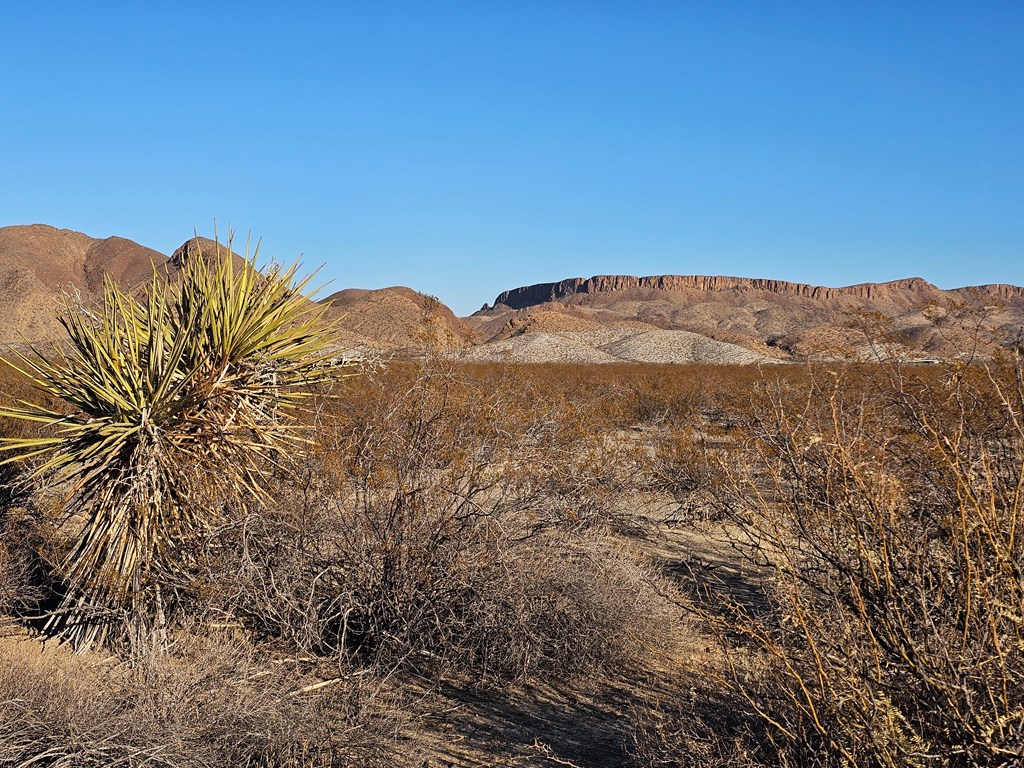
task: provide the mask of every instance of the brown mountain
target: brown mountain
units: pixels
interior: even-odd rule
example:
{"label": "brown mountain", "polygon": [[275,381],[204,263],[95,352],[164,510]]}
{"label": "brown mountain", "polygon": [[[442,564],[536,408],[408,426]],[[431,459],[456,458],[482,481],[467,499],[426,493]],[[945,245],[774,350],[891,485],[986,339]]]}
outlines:
{"label": "brown mountain", "polygon": [[[61,292],[75,293],[87,302],[99,299],[105,274],[130,291],[138,287],[157,269],[174,278],[187,258],[213,259],[218,247],[215,241],[198,237],[188,239],[169,257],[119,236],[99,240],[79,232],[42,225],[0,227],[0,343],[43,342],[63,338],[64,332],[55,318]],[[473,342],[474,332],[438,300],[401,286],[374,291],[351,289],[334,294],[323,302],[327,317],[337,321],[340,344],[373,353],[418,353],[427,348],[447,350],[460,349]],[[244,259],[235,253],[235,267],[243,267]]]}
{"label": "brown mountain", "polygon": [[418,354],[426,350],[451,351],[462,349],[472,344],[475,339],[475,332],[439,300],[406,287],[397,286],[378,290],[348,289],[333,294],[320,303],[328,307],[326,317],[336,323],[339,339],[343,345],[358,350],[381,350],[395,353]]}
{"label": "brown mountain", "polygon": [[[183,267],[188,260],[197,258],[204,259],[207,264],[214,264],[218,254],[225,254],[228,249],[225,244],[206,238],[196,236],[186,241],[174,251],[170,258],[166,260],[165,271],[173,278]],[[235,271],[246,267],[247,262],[244,256],[232,250],[232,258]]]}
{"label": "brown mountain", "polygon": [[38,224],[0,228],[0,342],[41,341],[59,338],[63,332],[56,320],[58,297],[62,291],[76,292],[86,299],[94,298],[101,289],[105,273],[124,285],[133,285],[149,276],[155,267],[163,264],[167,258],[156,251],[119,237],[96,239],[78,232]]}
{"label": "brown mountain", "polygon": [[739,345],[768,357],[833,356],[866,351],[864,334],[856,326],[885,319],[902,354],[920,358],[954,355],[981,315],[992,334],[1010,340],[1024,324],[1024,288],[1006,285],[988,285],[944,291],[920,278],[834,288],[774,280],[713,276],[647,276],[606,275],[527,286],[504,292],[469,319],[484,338],[496,342],[533,333],[577,333],[589,326],[686,331],[718,341]]}
{"label": "brown mountain", "polygon": [[[452,311],[437,299],[402,286],[374,290],[350,288],[335,293],[318,303],[325,308],[324,319],[334,324],[339,342],[344,348],[372,355],[378,353],[415,355],[427,350],[450,351],[464,348],[474,340],[473,331],[454,315]],[[177,249],[166,264],[166,270],[173,276],[188,259],[201,258],[211,262],[219,251],[224,252],[225,246],[207,238],[193,237]],[[246,268],[246,261],[235,252],[233,256],[236,269]]]}
{"label": "brown mountain", "polygon": [[[1024,322],[1024,287],[995,284],[944,291],[920,278],[833,288],[772,280],[711,276],[634,276],[611,275],[526,286],[502,293],[473,317],[460,319],[437,299],[401,286],[376,290],[347,289],[322,300],[328,318],[336,321],[340,345],[372,353],[420,354],[425,350],[470,350],[469,356],[481,359],[604,361],[631,360],[687,362],[705,360],[744,362],[865,352],[864,335],[852,327],[870,316],[887,322],[907,357],[930,358],[957,354],[982,315],[990,336],[1009,344],[1017,339]],[[173,275],[187,258],[209,258],[217,251],[214,241],[191,237],[169,257],[121,237],[100,238],[43,225],[0,227],[0,343],[53,340],[64,335],[55,317],[60,292],[71,291],[87,301],[97,299],[105,275],[131,290],[145,281],[155,268]]]}

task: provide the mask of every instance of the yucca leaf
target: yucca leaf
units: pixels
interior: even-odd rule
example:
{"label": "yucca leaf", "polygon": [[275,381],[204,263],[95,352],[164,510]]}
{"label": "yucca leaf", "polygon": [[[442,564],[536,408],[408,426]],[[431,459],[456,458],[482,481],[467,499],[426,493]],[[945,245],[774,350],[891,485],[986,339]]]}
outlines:
{"label": "yucca leaf", "polygon": [[215,482],[232,492],[268,499],[267,470],[279,467],[283,449],[304,443],[300,430],[280,419],[309,395],[297,389],[304,383],[351,376],[353,362],[325,366],[319,358],[330,342],[329,326],[320,323],[324,309],[303,297],[310,278],[296,279],[299,264],[256,270],[257,249],[236,271],[229,243],[225,252],[218,248],[213,262],[187,258],[174,285],[155,270],[142,299],[132,298],[110,279],[104,281],[101,306],[94,311],[66,297],[60,320],[68,335],[65,346],[48,355],[34,349],[7,362],[41,390],[66,402],[70,412],[60,413],[25,402],[0,409],[1,416],[45,426],[52,435],[0,440],[0,449],[10,454],[2,463],[33,458],[42,460],[34,475],[50,474],[68,490],[68,511],[78,512],[82,521],[70,541],[62,569],[68,588],[67,597],[47,626],[80,644],[100,640],[127,615],[146,615],[148,587],[179,567],[164,556],[172,545],[197,537],[212,520],[202,517],[198,500],[188,496],[202,482]]}

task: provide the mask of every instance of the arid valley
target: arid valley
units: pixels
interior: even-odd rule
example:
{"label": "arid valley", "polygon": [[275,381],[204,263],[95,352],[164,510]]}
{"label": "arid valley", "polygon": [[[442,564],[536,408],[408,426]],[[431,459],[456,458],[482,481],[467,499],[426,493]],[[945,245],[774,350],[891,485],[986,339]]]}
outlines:
{"label": "arid valley", "polygon": [[36,225],[0,228],[0,335],[9,363],[2,372],[3,502],[0,524],[0,766],[577,766],[1018,766],[1024,743],[1024,372],[1021,365],[1024,289],[1007,284],[941,290],[921,278],[829,289],[759,278],[602,276],[510,289],[467,318],[413,288],[347,289],[308,299],[302,273],[249,261],[206,239],[189,239],[169,257],[129,241]]}

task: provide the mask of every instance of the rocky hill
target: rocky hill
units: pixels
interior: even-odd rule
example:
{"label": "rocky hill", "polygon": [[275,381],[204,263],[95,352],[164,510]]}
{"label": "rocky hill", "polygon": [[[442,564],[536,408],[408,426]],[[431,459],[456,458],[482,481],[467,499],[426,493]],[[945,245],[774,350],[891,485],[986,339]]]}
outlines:
{"label": "rocky hill", "polygon": [[100,240],[69,230],[43,225],[0,227],[0,342],[41,341],[57,338],[63,333],[55,316],[60,293],[66,291],[77,293],[87,300],[96,296],[102,287],[105,274],[123,284],[133,285],[144,279],[167,260],[161,253],[116,236]]}
{"label": "rocky hill", "polygon": [[[401,286],[374,290],[347,288],[322,300],[326,318],[335,324],[340,347],[371,356],[417,355],[429,350],[480,360],[548,361],[747,362],[872,354],[861,325],[887,325],[894,347],[909,360],[947,357],[966,347],[982,317],[986,332],[983,353],[1016,342],[1024,325],[1024,287],[998,284],[943,290],[920,278],[834,288],[767,279],[689,275],[628,276],[606,275],[526,286],[507,291],[469,318],[458,318],[440,300]],[[121,237],[98,238],[45,225],[0,227],[0,344],[54,340],[64,335],[55,317],[61,292],[72,292],[87,301],[98,299],[106,275],[131,291],[139,288],[156,269],[173,277],[187,258],[212,258],[218,245],[203,238],[190,238],[169,257]]]}
{"label": "rocky hill", "polygon": [[[186,241],[176,249],[164,265],[164,271],[173,279],[190,259],[203,259],[209,264],[214,264],[218,255],[227,252],[227,246],[210,239],[196,236]],[[245,256],[232,251],[232,257],[233,265],[236,270],[244,268],[246,264]]]}
{"label": "rocky hill", "polygon": [[427,350],[445,352],[460,350],[472,345],[477,337],[473,329],[454,315],[451,310],[437,299],[405,287],[398,286],[379,290],[347,289],[331,295],[320,303],[328,307],[326,317],[335,323],[341,344],[355,351],[371,354],[375,351],[385,350],[401,354],[419,354]]}
{"label": "rocky hill", "polygon": [[747,364],[769,361],[769,357],[739,345],[714,340],[702,335],[680,330],[649,329],[641,327],[620,326],[581,331],[534,332],[473,347],[465,353],[465,358],[474,361],[542,363],[594,363],[639,362],[684,364],[712,362],[726,364]]}
{"label": "rocky hill", "polygon": [[[0,227],[0,344],[50,341],[64,337],[56,315],[62,293],[74,293],[87,303],[98,300],[106,275],[128,290],[135,291],[151,277],[155,268],[173,280],[186,260],[196,258],[211,260],[218,251],[217,242],[196,236],[185,241],[170,257],[121,237],[98,239],[79,232],[42,225]],[[347,289],[323,300],[326,319],[335,322],[340,346],[369,355],[418,354],[427,349],[450,351],[462,349],[476,341],[475,332],[437,299],[402,286],[377,290]],[[244,258],[234,254],[236,268],[244,268]]]}
{"label": "rocky hill", "polygon": [[775,280],[712,276],[647,276],[607,275],[520,287],[501,294],[469,319],[481,336],[492,343],[507,342],[534,333],[593,333],[602,328],[627,327],[681,331],[740,346],[767,358],[786,359],[871,354],[861,325],[888,325],[891,341],[909,358],[934,358],[955,354],[982,316],[995,337],[1010,340],[1024,324],[1024,287],[993,284],[945,291],[920,278],[833,288]]}

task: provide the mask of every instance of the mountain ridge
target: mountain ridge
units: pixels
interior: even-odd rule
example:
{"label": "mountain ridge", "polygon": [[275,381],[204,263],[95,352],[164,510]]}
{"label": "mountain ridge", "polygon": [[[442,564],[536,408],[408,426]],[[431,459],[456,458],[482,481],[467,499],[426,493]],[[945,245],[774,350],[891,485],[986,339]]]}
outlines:
{"label": "mountain ridge", "polygon": [[942,292],[976,292],[1004,299],[1024,299],[1024,287],[1001,283],[970,286],[945,290],[939,288],[921,277],[913,277],[881,282],[868,282],[839,287],[832,287],[765,278],[750,278],[715,275],[653,275],[641,276],[621,275],[596,275],[589,278],[576,277],[554,282],[529,285],[505,291],[498,295],[492,305],[485,305],[477,314],[503,306],[513,309],[521,309],[545,303],[570,299],[577,296],[637,290],[667,291],[690,290],[708,293],[732,291],[761,291],[773,294],[825,301],[842,298],[873,300],[899,292],[927,293]]}
{"label": "mountain ridge", "polygon": [[[1024,325],[1024,287],[996,283],[944,290],[919,277],[839,287],[820,286],[774,279],[703,275],[597,275],[520,287],[499,294],[493,305],[486,305],[467,319],[489,343],[516,346],[514,339],[538,333],[547,334],[561,344],[586,338],[576,331],[594,334],[599,327],[639,326],[648,330],[696,333],[714,341],[742,346],[768,359],[863,357],[873,354],[856,318],[874,314],[881,317],[908,360],[955,356],[959,345],[969,344],[972,324],[967,315],[982,318],[990,336],[983,345],[988,353],[1014,343]],[[651,335],[661,346],[666,338]]]}
{"label": "mountain ridge", "polygon": [[[342,348],[369,355],[422,355],[426,350],[484,360],[562,361],[727,362],[841,357],[864,349],[864,335],[855,328],[856,317],[874,313],[888,323],[909,359],[953,356],[969,339],[974,318],[984,316],[989,352],[1016,344],[1024,328],[1024,286],[996,283],[944,290],[920,277],[839,287],[820,286],[775,279],[704,275],[595,275],[519,287],[500,293],[494,303],[462,319],[436,298],[403,286],[375,289],[347,288],[319,300]],[[170,257],[122,237],[97,238],[72,230],[40,224],[0,227],[0,343],[51,341],[63,336],[56,316],[61,292],[72,291],[88,302],[100,299],[104,279],[110,278],[128,290],[137,290],[156,271],[174,278],[187,258],[210,258],[218,246],[205,238],[189,237]]]}
{"label": "mountain ridge", "polygon": [[[214,260],[216,253],[227,251],[227,245],[199,236],[189,237],[169,256],[122,237],[95,238],[77,231],[40,224],[0,227],[0,344],[51,342],[65,335],[57,319],[61,294],[70,292],[87,304],[100,301],[105,279],[110,278],[131,293],[139,290],[157,272],[175,281],[188,259]],[[318,302],[332,326],[340,346],[370,355],[413,354],[425,348],[449,351],[462,349],[476,341],[474,332],[437,299],[401,285],[378,290],[346,289]],[[242,255],[232,252],[236,270],[248,268]]]}

